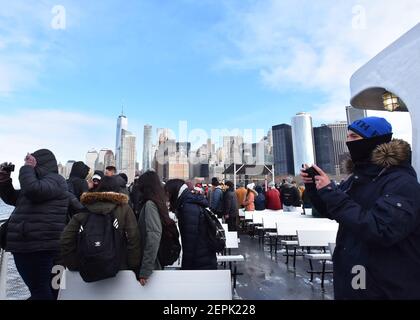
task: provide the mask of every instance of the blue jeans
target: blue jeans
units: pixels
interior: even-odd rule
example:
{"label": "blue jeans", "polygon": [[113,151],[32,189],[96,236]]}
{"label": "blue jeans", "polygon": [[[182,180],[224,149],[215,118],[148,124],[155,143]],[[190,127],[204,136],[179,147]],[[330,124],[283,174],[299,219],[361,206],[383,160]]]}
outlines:
{"label": "blue jeans", "polygon": [[57,292],[53,290],[51,284],[52,276],[52,270],[55,260],[58,255],[58,252],[52,251],[41,251],[43,252],[21,253],[13,253],[16,267],[20,275],[27,286],[31,294],[30,300],[56,300],[57,296]]}

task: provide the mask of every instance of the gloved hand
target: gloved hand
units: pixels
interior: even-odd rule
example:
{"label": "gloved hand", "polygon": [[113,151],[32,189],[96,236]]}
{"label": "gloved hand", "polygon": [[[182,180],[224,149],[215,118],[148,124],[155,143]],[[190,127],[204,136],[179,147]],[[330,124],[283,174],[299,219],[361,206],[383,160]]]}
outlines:
{"label": "gloved hand", "polygon": [[0,183],[7,182],[10,178],[11,173],[7,171],[5,171],[1,168],[3,168],[3,165],[7,165],[7,163],[4,163],[0,165]]}
{"label": "gloved hand", "polygon": [[28,165],[32,167],[35,167],[37,163],[36,158],[32,155],[28,153],[24,160],[25,161],[25,165]]}

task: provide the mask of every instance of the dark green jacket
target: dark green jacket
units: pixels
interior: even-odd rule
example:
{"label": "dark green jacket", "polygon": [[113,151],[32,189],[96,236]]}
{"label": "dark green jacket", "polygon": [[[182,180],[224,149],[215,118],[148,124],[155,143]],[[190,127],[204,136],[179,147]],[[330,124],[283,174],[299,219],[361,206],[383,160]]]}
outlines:
{"label": "dark green jacket", "polygon": [[149,278],[153,271],[162,269],[157,257],[162,234],[162,225],[158,209],[153,201],[147,201],[140,212],[139,219],[139,226],[141,241],[141,261],[139,277],[144,278]]}
{"label": "dark green jacket", "polygon": [[[128,204],[128,197],[122,194],[110,192],[92,192],[88,193],[84,193],[81,198],[81,202],[89,211],[101,214],[109,214],[113,211],[119,224],[119,231],[125,234],[127,242],[126,251],[122,256],[120,270],[132,270],[138,274],[140,263],[140,237],[135,216]],[[62,263],[71,270],[78,270],[78,259],[76,254],[77,248],[77,238],[80,227],[82,223],[90,212],[81,212],[73,217],[62,234],[61,239],[61,251]]]}

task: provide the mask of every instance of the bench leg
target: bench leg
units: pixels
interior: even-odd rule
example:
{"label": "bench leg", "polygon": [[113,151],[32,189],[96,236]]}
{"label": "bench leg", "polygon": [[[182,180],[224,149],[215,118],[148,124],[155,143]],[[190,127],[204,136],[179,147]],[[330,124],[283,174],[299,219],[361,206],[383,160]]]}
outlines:
{"label": "bench leg", "polygon": [[312,272],[314,272],[312,262],[313,261],[309,259],[310,269],[311,276],[311,280],[309,281],[313,282],[313,277],[314,273]]}
{"label": "bench leg", "polygon": [[286,244],[285,248],[286,246],[286,264],[290,263],[289,262],[289,254],[288,247]]}
{"label": "bench leg", "polygon": [[322,289],[324,289],[324,284],[325,274],[326,262],[327,261],[323,260],[322,265],[322,271],[321,280],[322,278],[321,285]]}
{"label": "bench leg", "polygon": [[275,237],[275,241],[274,250],[275,258],[277,259],[278,242],[278,237]]}
{"label": "bench leg", "polygon": [[236,289],[236,285],[237,271],[237,265],[235,261],[234,266],[234,271],[233,278],[234,284],[233,288]]}
{"label": "bench leg", "polygon": [[293,267],[296,268],[296,263],[297,251],[297,247],[294,248],[293,263]]}

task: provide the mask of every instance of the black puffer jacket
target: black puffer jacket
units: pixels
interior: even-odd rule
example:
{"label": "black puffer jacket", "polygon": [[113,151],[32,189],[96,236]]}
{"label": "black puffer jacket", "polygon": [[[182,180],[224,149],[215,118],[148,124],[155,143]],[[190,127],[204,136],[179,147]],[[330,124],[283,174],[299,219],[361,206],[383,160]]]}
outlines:
{"label": "black puffer jacket", "polygon": [[178,199],[177,208],[177,216],[179,220],[179,225],[182,243],[182,269],[187,270],[212,270],[217,269],[217,261],[216,254],[210,247],[208,242],[206,222],[201,209],[208,207],[208,201],[201,195],[194,195],[189,190],[185,190]]}
{"label": "black puffer jacket", "polygon": [[[313,204],[319,212],[338,222],[339,228],[333,260],[334,264],[334,290],[336,299],[420,299],[420,188],[415,171],[409,163],[410,157],[410,146],[402,140],[395,140],[389,143],[378,146],[373,153],[371,162],[357,164],[352,169],[353,174],[347,181],[338,187],[332,184],[316,192],[313,183],[306,186]],[[357,266],[364,267],[366,271],[366,290],[354,290],[352,283],[359,272],[352,269]]]}
{"label": "black puffer jacket", "polygon": [[37,160],[37,166],[34,168],[30,166],[23,166],[20,170],[19,178],[21,187],[21,190],[14,190],[11,179],[0,185],[0,195],[4,202],[8,204],[16,207],[9,220],[7,238],[7,251],[20,253],[44,251],[58,251],[60,247],[59,242],[61,233],[65,226],[69,201],[67,193],[67,185],[65,179],[58,174],[57,162],[51,151],[43,149],[32,154]]}
{"label": "black puffer jacket", "polygon": [[86,180],[87,175],[88,176],[90,169],[87,165],[80,161],[79,162],[75,162],[72,167],[72,169],[67,182],[69,187],[69,191],[73,193],[77,198],[80,201],[81,196],[83,193],[88,191],[88,184]]}

